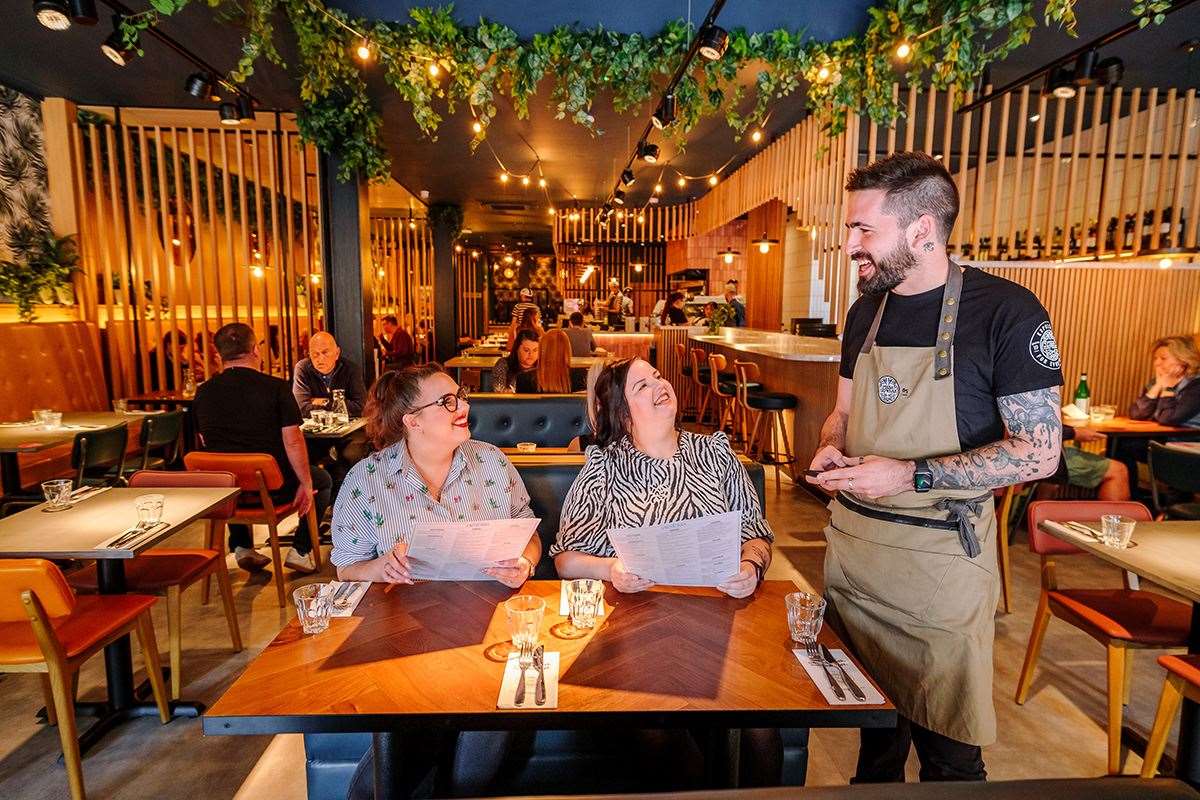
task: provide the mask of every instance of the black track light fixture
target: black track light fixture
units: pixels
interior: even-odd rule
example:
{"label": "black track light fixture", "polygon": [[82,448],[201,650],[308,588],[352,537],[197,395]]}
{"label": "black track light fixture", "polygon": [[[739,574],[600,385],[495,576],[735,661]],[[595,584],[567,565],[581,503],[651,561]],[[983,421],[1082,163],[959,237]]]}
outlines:
{"label": "black track light fixture", "polygon": [[1075,97],[1077,90],[1072,82],[1073,71],[1065,67],[1059,66],[1047,73],[1043,90],[1045,94],[1050,94],[1057,98],[1065,100]]}
{"label": "black track light fixture", "polygon": [[231,101],[223,101],[219,106],[220,125],[231,127],[239,125],[241,122],[237,105]]}
{"label": "black track light fixture", "polygon": [[113,15],[113,32],[105,39],[100,48],[102,53],[115,64],[122,67],[128,65],[137,55],[137,51],[126,43],[124,34],[121,28],[122,15]]}
{"label": "black track light fixture", "polygon": [[698,51],[702,57],[709,61],[716,61],[722,58],[728,46],[729,36],[727,31],[715,25],[708,25],[699,32],[699,44]]}
{"label": "black track light fixture", "polygon": [[95,0],[70,0],[69,4],[72,23],[83,25],[94,25],[98,23],[98,16],[96,8]]}
{"label": "black track light fixture", "polygon": [[221,99],[217,89],[217,81],[211,76],[204,73],[192,73],[185,82],[185,90],[190,96],[219,103]]}
{"label": "black track light fixture", "polygon": [[625,194],[624,190],[619,189],[614,192],[613,197],[613,203],[619,206],[624,206],[625,202]]}
{"label": "black track light fixture", "polygon": [[1094,81],[1095,69],[1099,60],[1099,50],[1091,49],[1079,55],[1076,59],[1072,76],[1072,81],[1074,85],[1079,87],[1091,85]]}
{"label": "black track light fixture", "polygon": [[628,187],[633,185],[635,181],[635,177],[632,169],[627,168],[621,173],[620,182],[623,187]]}
{"label": "black track light fixture", "polygon": [[658,161],[660,154],[660,150],[659,145],[651,143],[645,142],[640,145],[638,154],[641,159],[647,163],[654,164]]}
{"label": "black track light fixture", "polygon": [[1109,57],[1101,60],[1096,64],[1094,75],[1095,82],[1100,85],[1111,87],[1120,83],[1124,75],[1124,67],[1123,60],[1118,57]]}
{"label": "black track light fixture", "polygon": [[68,6],[66,0],[34,0],[33,5],[33,11],[39,23],[50,30],[66,30],[72,24]]}
{"label": "black track light fixture", "polygon": [[238,95],[235,103],[238,115],[239,122],[248,122],[255,120],[255,114],[252,101],[243,95]]}
{"label": "black track light fixture", "polygon": [[668,93],[663,96],[658,108],[652,117],[652,124],[659,129],[663,129],[672,124],[675,119],[676,113],[676,99],[674,93]]}

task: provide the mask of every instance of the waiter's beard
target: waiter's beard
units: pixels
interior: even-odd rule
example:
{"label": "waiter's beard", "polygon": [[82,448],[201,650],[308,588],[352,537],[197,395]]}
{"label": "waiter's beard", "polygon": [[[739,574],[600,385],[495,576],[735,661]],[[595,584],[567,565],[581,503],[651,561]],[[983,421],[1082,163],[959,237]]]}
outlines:
{"label": "waiter's beard", "polygon": [[874,267],[868,276],[859,278],[857,286],[859,294],[878,294],[889,291],[899,285],[917,265],[916,258],[902,241],[893,251],[885,256],[877,258],[864,251],[855,252],[851,257],[856,262],[866,258]]}

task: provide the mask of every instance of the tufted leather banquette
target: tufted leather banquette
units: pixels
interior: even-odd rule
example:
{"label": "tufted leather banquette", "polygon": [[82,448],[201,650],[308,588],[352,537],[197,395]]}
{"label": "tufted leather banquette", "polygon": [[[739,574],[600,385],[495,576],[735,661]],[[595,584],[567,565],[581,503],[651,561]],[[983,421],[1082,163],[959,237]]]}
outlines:
{"label": "tufted leather banquette", "polygon": [[590,432],[585,406],[585,394],[554,394],[520,395],[481,393],[470,395],[469,425],[473,438],[501,447],[512,447],[521,442],[532,442],[541,447],[565,447],[576,437]]}
{"label": "tufted leather banquette", "polygon": [[[77,322],[22,323],[0,324],[0,400],[0,422],[28,420],[33,408],[50,408],[63,411],[89,411],[106,410],[110,407],[109,393],[102,364],[98,332],[94,323]],[[18,456],[23,488],[35,488],[41,481],[69,472],[71,444],[67,444],[38,453]],[[130,452],[136,449],[138,425],[130,424]]]}
{"label": "tufted leather banquette", "polygon": [[[611,791],[629,791],[632,787],[613,780],[626,773],[620,761],[628,755],[605,744],[612,737],[589,731],[545,730],[519,735],[511,747],[510,762],[504,769],[505,791],[530,792],[561,791],[570,786],[602,786]],[[305,734],[307,786],[309,800],[331,800],[344,798],[361,759],[372,743],[370,734]],[[558,532],[562,502],[584,462],[583,455],[554,458],[516,466],[531,497],[532,510],[541,520],[538,531],[546,552]],[[788,785],[803,785],[807,766],[808,729],[783,729],[784,748],[783,778]],[[475,743],[464,739],[455,760],[453,784],[460,786],[490,785],[494,776],[479,774],[478,763],[491,764],[493,760],[474,756],[468,751]],[[743,460],[760,500],[764,503],[764,474],[762,465]],[[544,555],[534,575],[539,579],[556,579],[553,561]]]}

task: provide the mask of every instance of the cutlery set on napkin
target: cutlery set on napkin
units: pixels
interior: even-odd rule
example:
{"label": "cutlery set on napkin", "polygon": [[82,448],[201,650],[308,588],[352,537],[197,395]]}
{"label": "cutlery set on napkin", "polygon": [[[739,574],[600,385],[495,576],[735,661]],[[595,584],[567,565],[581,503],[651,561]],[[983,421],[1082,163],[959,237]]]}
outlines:
{"label": "cutlery set on napkin", "polygon": [[545,652],[543,645],[538,645],[534,652],[532,666],[528,668],[521,668],[518,652],[511,653],[507,660],[496,707],[503,709],[553,709],[558,706],[559,652]]}
{"label": "cutlery set on napkin", "polygon": [[134,549],[146,539],[169,527],[170,523],[163,521],[147,525],[140,523],[126,530],[109,540],[98,545],[97,549],[109,550],[114,549]]}

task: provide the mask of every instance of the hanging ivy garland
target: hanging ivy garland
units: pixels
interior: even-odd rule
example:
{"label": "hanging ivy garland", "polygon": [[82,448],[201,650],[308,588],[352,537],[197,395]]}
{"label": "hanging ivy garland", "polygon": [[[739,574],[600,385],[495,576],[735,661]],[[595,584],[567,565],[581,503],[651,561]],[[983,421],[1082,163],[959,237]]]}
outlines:
{"label": "hanging ivy garland", "polygon": [[[452,6],[410,9],[408,23],[361,20],[314,0],[205,0],[222,21],[238,23],[244,30],[241,58],[226,78],[240,85],[251,76],[260,58],[287,67],[274,44],[275,20],[286,17],[295,35],[302,107],[296,111],[301,136],[321,150],[340,154],[342,180],[357,172],[378,181],[391,175],[379,111],[369,94],[362,64],[351,55],[366,37],[385,80],[410,106],[415,122],[433,139],[445,117],[466,103],[480,124],[473,146],[483,140],[504,96],[521,119],[528,116],[528,104],[545,78],[552,81],[551,102],[556,115],[597,132],[591,106],[600,95],[609,95],[617,113],[634,111],[656,98],[688,49],[693,30],[682,20],[670,22],[655,36],[561,26],[523,41],[506,25],[482,19],[473,26],[455,21]],[[676,91],[677,118],[667,132],[680,146],[700,118],[721,113],[737,136],[764,119],[771,105],[808,83],[806,102],[832,136],[844,130],[849,109],[857,109],[884,125],[903,113],[890,89],[907,72],[924,74],[937,89],[971,84],[986,67],[1026,43],[1037,22],[1032,0],[887,0],[870,10],[865,34],[822,43],[785,29],[762,33],[732,30],[726,55],[715,63],[697,60]],[[122,24],[127,43],[136,48],[142,31],[186,7],[191,0],[150,0],[152,10],[126,18]],[[1060,25],[1074,35],[1076,0],[1047,0],[1044,23]],[[1162,23],[1169,0],[1138,0],[1131,8],[1142,24]],[[752,89],[754,101],[747,112],[746,89],[738,79],[742,69],[757,69]],[[904,63],[897,62],[896,46],[909,41],[912,52]]]}

